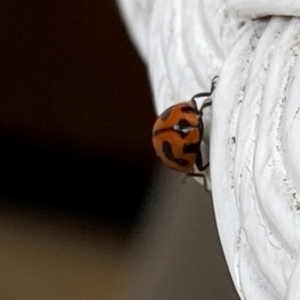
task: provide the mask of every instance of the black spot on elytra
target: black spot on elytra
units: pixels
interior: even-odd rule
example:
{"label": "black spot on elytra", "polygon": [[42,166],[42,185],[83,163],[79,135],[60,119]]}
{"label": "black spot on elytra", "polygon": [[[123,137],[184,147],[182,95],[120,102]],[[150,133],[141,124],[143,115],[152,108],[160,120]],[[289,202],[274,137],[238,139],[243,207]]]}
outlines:
{"label": "black spot on elytra", "polygon": [[191,107],[187,106],[183,107],[182,106],[181,111],[184,113],[194,113],[195,111],[195,109]]}
{"label": "black spot on elytra", "polygon": [[173,128],[161,128],[163,129],[159,129],[155,131],[152,133],[152,137],[154,137],[162,133],[170,131],[173,131]]}
{"label": "black spot on elytra", "polygon": [[186,154],[197,153],[199,148],[199,144],[195,143],[190,143],[192,144],[184,144],[183,149],[183,153]]}
{"label": "black spot on elytra", "polygon": [[176,130],[173,128],[163,128],[158,130],[157,130],[152,133],[152,137],[155,137],[161,134],[166,132],[171,131],[175,132],[180,135],[181,138],[184,139],[188,136],[189,132],[185,132]]}
{"label": "black spot on elytra", "polygon": [[177,131],[176,131],[180,136],[183,140],[189,135],[189,132]]}
{"label": "black spot on elytra", "polygon": [[164,141],[162,145],[162,148],[163,152],[167,158],[171,161],[172,161],[178,165],[182,167],[184,167],[188,165],[189,163],[187,160],[174,157],[173,150],[172,152],[172,147],[169,142],[165,141]]}
{"label": "black spot on elytra", "polygon": [[160,116],[163,121],[167,120],[170,115],[172,111],[172,108],[169,108],[165,110],[161,115],[162,116]]}

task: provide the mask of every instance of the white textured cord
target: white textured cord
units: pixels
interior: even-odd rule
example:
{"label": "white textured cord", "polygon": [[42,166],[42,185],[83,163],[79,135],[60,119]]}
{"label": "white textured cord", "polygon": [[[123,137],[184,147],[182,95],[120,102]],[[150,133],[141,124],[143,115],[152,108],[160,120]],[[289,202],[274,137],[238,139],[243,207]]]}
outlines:
{"label": "white textured cord", "polygon": [[[248,1],[194,0],[182,1],[119,0],[132,35],[149,68],[155,103],[159,113],[172,104],[190,98],[193,94],[209,90],[210,81],[216,74],[221,76],[213,99],[212,117],[212,129],[210,137],[210,157],[212,192],[219,233],[226,258],[234,283],[241,298],[258,300],[273,299],[300,300],[300,288],[298,282],[300,271],[299,255],[300,251],[300,202],[299,198],[300,184],[300,145],[299,141],[300,123],[300,74],[299,70],[300,38],[300,19],[290,17],[271,17],[251,21],[250,16],[282,15],[291,16],[300,15],[300,1]],[[206,130],[210,120],[206,120]],[[238,19],[242,16],[250,19]]]}
{"label": "white textured cord", "polygon": [[277,1],[271,0],[226,0],[226,7],[229,12],[237,17],[250,17],[255,18],[267,16],[300,16],[300,0],[275,0]]}
{"label": "white textured cord", "polygon": [[[297,154],[299,147],[293,138],[299,129],[299,121],[298,112],[300,108],[299,93],[298,58],[300,46],[300,23],[298,19],[278,18],[273,17],[262,31],[257,24],[244,35],[233,48],[222,70],[214,105],[213,126],[211,141],[211,168],[213,194],[220,234],[229,267],[239,293],[246,299],[284,299],[289,287],[293,270],[297,263],[299,252],[299,225],[298,178],[300,178],[300,166]],[[224,100],[228,106],[224,109]],[[291,295],[289,299],[298,299]]]}

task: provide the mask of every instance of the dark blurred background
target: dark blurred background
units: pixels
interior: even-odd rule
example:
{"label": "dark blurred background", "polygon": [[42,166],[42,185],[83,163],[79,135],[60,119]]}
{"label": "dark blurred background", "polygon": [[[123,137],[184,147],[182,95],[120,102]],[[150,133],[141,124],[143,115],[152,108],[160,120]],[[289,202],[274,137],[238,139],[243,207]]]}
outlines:
{"label": "dark blurred background", "polygon": [[118,299],[122,292],[117,288],[122,280],[119,269],[124,259],[124,251],[136,222],[152,172],[154,156],[151,143],[151,127],[155,117],[146,70],[129,38],[115,2],[106,0],[46,1],[31,0],[5,1],[1,2],[0,17],[0,171],[0,300],[65,299]]}
{"label": "dark blurred background", "polygon": [[91,230],[106,226],[130,231],[133,225],[151,175],[154,156],[151,143],[151,127],[155,117],[146,70],[128,36],[114,1],[100,0],[54,1],[21,0],[19,1],[1,1],[0,20],[0,83],[0,153],[1,163],[0,198],[0,211],[18,210],[35,215],[42,214],[44,219],[68,220],[73,223],[77,222]]}

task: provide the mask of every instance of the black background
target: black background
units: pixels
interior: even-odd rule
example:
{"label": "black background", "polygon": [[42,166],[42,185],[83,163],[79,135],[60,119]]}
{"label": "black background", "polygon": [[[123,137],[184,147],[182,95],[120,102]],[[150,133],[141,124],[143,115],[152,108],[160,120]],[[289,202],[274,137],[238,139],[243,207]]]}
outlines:
{"label": "black background", "polygon": [[0,157],[1,174],[0,179],[0,210],[3,212],[14,209],[39,215],[46,219],[54,218],[75,221],[82,221],[90,227],[106,224],[120,228],[129,228],[133,225],[151,176],[154,157],[151,142],[151,128],[155,117],[146,70],[128,36],[114,1],[101,0],[53,1],[24,0],[22,1],[1,1],[0,20]]}

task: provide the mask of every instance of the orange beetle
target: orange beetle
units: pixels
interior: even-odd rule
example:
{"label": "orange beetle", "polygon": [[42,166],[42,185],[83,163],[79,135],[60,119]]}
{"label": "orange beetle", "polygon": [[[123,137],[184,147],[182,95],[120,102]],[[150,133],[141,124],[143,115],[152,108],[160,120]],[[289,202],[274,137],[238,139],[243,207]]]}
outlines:
{"label": "orange beetle", "polygon": [[211,104],[211,99],[207,98],[203,103],[200,109],[198,110],[195,99],[199,97],[210,97],[215,88],[218,77],[217,75],[212,81],[211,91],[208,93],[195,94],[190,101],[182,102],[172,106],[164,111],[158,118],[154,124],[152,136],[153,145],[157,155],[163,162],[167,166],[172,169],[185,173],[190,176],[199,176],[203,177],[203,174],[196,174],[193,170],[193,166],[196,165],[199,171],[205,170],[209,164],[203,166],[200,146],[203,135],[203,126],[202,119],[203,109]]}

